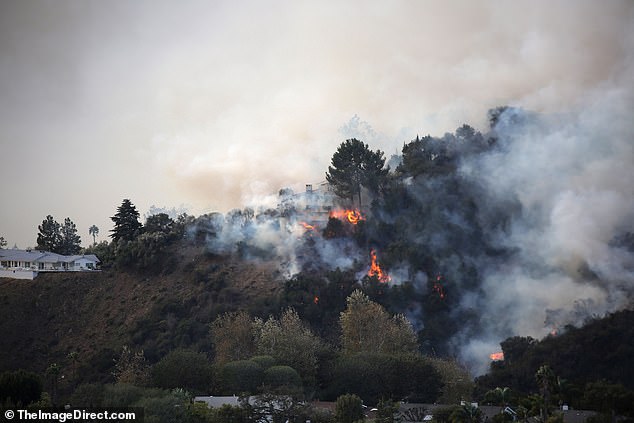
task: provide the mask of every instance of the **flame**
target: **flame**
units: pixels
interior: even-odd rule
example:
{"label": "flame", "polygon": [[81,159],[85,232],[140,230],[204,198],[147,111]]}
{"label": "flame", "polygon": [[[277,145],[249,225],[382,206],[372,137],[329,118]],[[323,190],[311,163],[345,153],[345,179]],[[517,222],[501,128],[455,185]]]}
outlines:
{"label": "flame", "polygon": [[380,282],[385,283],[389,282],[392,278],[388,275],[382,270],[377,261],[376,251],[373,248],[370,252],[371,262],[371,266],[368,272],[368,276],[376,276]]}
{"label": "flame", "polygon": [[314,296],[314,301],[313,299],[314,304],[318,304],[319,302],[319,298],[318,296]]}
{"label": "flame", "polygon": [[357,210],[347,209],[345,210],[335,210],[331,211],[329,216],[334,218],[341,219],[347,219],[352,225],[356,225],[360,221],[366,218]]}
{"label": "flame", "polygon": [[490,359],[494,361],[500,361],[504,360],[504,356],[503,352],[496,352],[489,355]]}
{"label": "flame", "polygon": [[315,229],[316,228],[312,225],[307,224],[309,223],[303,222],[298,222],[308,231],[314,231]]}
{"label": "flame", "polygon": [[445,294],[442,286],[440,283],[440,282],[442,278],[440,275],[438,275],[433,285],[433,286],[434,291],[436,291],[441,299],[443,299],[445,298]]}

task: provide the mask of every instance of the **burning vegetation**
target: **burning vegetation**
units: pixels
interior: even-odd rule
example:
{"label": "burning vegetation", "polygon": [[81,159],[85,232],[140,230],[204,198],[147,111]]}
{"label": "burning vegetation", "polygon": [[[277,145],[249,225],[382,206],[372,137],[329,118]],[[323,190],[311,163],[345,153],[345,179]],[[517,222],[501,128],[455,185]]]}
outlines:
{"label": "burning vegetation", "polygon": [[[331,281],[328,271],[349,271],[361,285],[365,278],[375,278],[388,288],[395,285],[410,289],[411,296],[394,303],[394,311],[408,314],[430,353],[457,355],[479,373],[489,364],[481,345],[494,350],[496,342],[523,330],[527,336],[546,337],[553,327],[544,323],[548,315],[556,316],[557,328],[581,323],[590,316],[613,311],[631,304],[631,269],[627,268],[634,258],[634,248],[626,230],[632,226],[631,191],[610,186],[611,176],[589,172],[585,166],[596,157],[621,169],[631,169],[632,153],[607,136],[613,148],[596,149],[598,144],[588,139],[584,149],[567,150],[570,163],[543,156],[545,138],[552,145],[568,149],[567,139],[575,139],[586,124],[574,118],[562,129],[561,122],[518,109],[503,107],[489,111],[489,131],[482,134],[466,124],[441,137],[421,136],[405,144],[394,168],[387,168],[381,151],[374,152],[359,140],[348,140],[340,145],[325,176],[328,182],[298,194],[286,189],[280,192],[277,206],[210,216],[203,236],[210,251],[216,254],[237,254],[249,259],[278,261],[281,273],[289,278],[303,274]],[[579,235],[579,216],[596,223],[603,215],[605,225],[590,225],[595,232]],[[592,192],[569,185],[569,181],[580,181],[593,173]],[[548,249],[540,248],[534,241],[541,238]],[[554,288],[558,296],[543,296]],[[507,316],[502,322],[492,318],[499,315]],[[556,171],[566,177],[553,177]]]}
{"label": "burning vegetation", "polygon": [[373,248],[370,252],[371,265],[367,275],[371,277],[375,277],[382,283],[387,283],[391,281],[391,279],[389,275],[383,271],[378,262],[376,252]]}

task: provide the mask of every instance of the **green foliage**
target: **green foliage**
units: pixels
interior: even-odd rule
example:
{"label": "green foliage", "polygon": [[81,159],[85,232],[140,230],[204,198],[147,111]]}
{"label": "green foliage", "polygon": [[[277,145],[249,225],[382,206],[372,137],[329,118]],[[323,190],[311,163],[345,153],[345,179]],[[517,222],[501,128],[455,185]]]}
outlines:
{"label": "green foliage", "polygon": [[380,400],[377,406],[377,418],[375,419],[375,423],[397,423],[397,414],[399,410],[399,404],[400,403],[386,400]]}
{"label": "green foliage", "polygon": [[84,250],[84,254],[93,254],[97,256],[100,260],[102,269],[106,269],[113,265],[115,261],[115,244],[105,241],[101,241],[101,242],[88,247]]}
{"label": "green foliage", "polygon": [[220,366],[218,373],[219,383],[218,390],[225,395],[235,395],[243,393],[256,393],[263,382],[264,376],[264,371],[260,365],[250,360],[241,360],[229,362]]}
{"label": "green foliage", "polygon": [[142,226],[138,219],[139,219],[139,213],[136,208],[129,199],[124,199],[121,204],[117,209],[117,213],[110,218],[114,223],[114,228],[110,231],[112,232],[111,237],[115,242],[120,240],[131,241],[135,239],[141,232]]}
{"label": "green foliage", "polygon": [[42,391],[42,382],[37,374],[20,369],[16,371],[4,372],[0,374],[0,404],[15,406],[25,406],[40,399]]}
{"label": "green foliage", "polygon": [[401,353],[413,353],[418,351],[417,339],[412,327],[408,320],[402,315],[390,316],[382,306],[370,300],[368,296],[356,289],[348,298],[346,310],[341,313],[340,321],[342,333],[342,346],[345,353],[352,354],[362,352],[370,352],[394,354]]}
{"label": "green foliage", "polygon": [[[519,395],[526,395],[540,391],[535,374],[542,365],[547,364],[560,378],[553,385],[555,403],[561,400],[576,408],[582,408],[583,387],[588,383],[604,379],[609,383],[621,384],[628,389],[634,389],[634,365],[631,359],[634,353],[634,311],[624,310],[599,319],[591,320],[582,328],[569,327],[558,336],[545,338],[539,341],[529,338],[512,337],[502,342],[505,360],[501,362],[494,362],[489,373],[476,379],[478,397],[498,386],[507,386]],[[611,352],[606,360],[606,351]],[[508,352],[510,359],[506,360]]]}
{"label": "green foliage", "polygon": [[473,381],[467,369],[454,360],[449,359],[431,358],[426,358],[429,362],[439,374],[441,377],[442,384],[441,395],[436,402],[447,404],[456,404],[463,400],[471,400],[474,386]]}
{"label": "green foliage", "polygon": [[318,355],[322,345],[321,341],[301,320],[295,310],[287,309],[278,320],[272,317],[266,320],[256,319],[254,325],[255,342],[258,354],[272,356],[281,365],[287,365],[299,372],[306,384],[313,384],[317,373]]}
{"label": "green foliage", "polygon": [[273,393],[263,393],[250,398],[240,398],[242,407],[246,410],[252,422],[259,423],[267,423],[272,421],[274,423],[283,423],[287,421],[305,421],[309,413],[309,406],[300,397],[292,395],[280,395]]}
{"label": "green foliage", "polygon": [[352,394],[345,394],[338,397],[336,401],[335,412],[335,416],[337,423],[352,423],[356,421],[364,419],[362,401],[359,396]]}
{"label": "green foliage", "polygon": [[161,233],[168,234],[172,232],[174,228],[175,224],[174,220],[169,217],[166,213],[159,213],[154,215],[147,217],[146,222],[144,226],[144,232],[149,233],[159,232]]}
{"label": "green foliage", "polygon": [[151,390],[125,383],[119,383],[115,384],[111,384],[105,385],[103,396],[103,400],[101,406],[106,407],[129,407],[136,402],[151,392],[155,395],[160,390]]}
{"label": "green foliage", "polygon": [[248,411],[244,408],[239,406],[233,406],[225,404],[220,407],[216,408],[210,410],[209,417],[207,421],[210,423],[250,423],[251,421]]}
{"label": "green foliage", "polygon": [[254,336],[253,321],[248,313],[241,311],[235,312],[225,313],[216,318],[211,325],[211,335],[215,354],[214,362],[217,364],[223,364],[232,361],[249,359],[256,351]]}
{"label": "green foliage", "polygon": [[39,232],[37,236],[37,240],[36,249],[44,251],[57,252],[58,249],[61,243],[61,233],[60,231],[61,227],[59,223],[55,221],[52,215],[47,215],[45,219],[38,228]]}
{"label": "green foliage", "polygon": [[73,407],[101,407],[104,398],[105,386],[101,384],[90,383],[92,384],[82,384],[77,387],[71,396],[70,403]]}
{"label": "green foliage", "polygon": [[291,367],[282,365],[278,366],[272,366],[264,371],[264,382],[265,390],[282,394],[288,394],[301,392],[302,384],[300,376],[296,370]]}
{"label": "green foliage", "polygon": [[583,398],[584,406],[590,409],[598,411],[603,414],[611,416],[620,415],[625,415],[630,417],[634,417],[634,391],[626,389],[622,384],[616,384],[610,383],[604,380],[588,383],[585,388]]}
{"label": "green foliage", "polygon": [[61,236],[59,245],[56,252],[60,254],[67,255],[73,255],[78,254],[81,250],[81,238],[77,233],[77,229],[75,224],[67,217],[64,222],[64,223],[60,228],[60,234]]}
{"label": "green foliage", "polygon": [[184,388],[195,393],[203,394],[208,392],[211,385],[212,377],[212,366],[205,354],[187,350],[179,349],[171,352],[161,359],[152,369],[152,379],[153,385],[162,388]]}
{"label": "green foliage", "polygon": [[383,169],[385,162],[383,153],[378,149],[375,153],[369,149],[368,145],[356,139],[348,139],[340,145],[331,160],[332,166],[329,166],[326,175],[326,179],[332,186],[335,193],[340,197],[354,200],[354,196],[358,196],[359,204],[361,204],[361,187],[364,187],[373,192],[377,192],[390,169]]}
{"label": "green foliage", "polygon": [[99,228],[95,225],[91,225],[89,228],[89,233],[93,238],[93,245],[96,245],[96,237],[99,233]]}
{"label": "green foliage", "polygon": [[470,404],[466,404],[455,408],[452,412],[449,419],[450,419],[451,423],[479,423],[483,421],[483,412],[476,406]]}
{"label": "green foliage", "polygon": [[151,423],[169,423],[186,421],[188,410],[186,406],[186,399],[176,393],[170,393],[159,396],[144,397],[134,403],[134,406],[144,409],[144,422]]}
{"label": "green foliage", "polygon": [[451,417],[454,412],[459,406],[452,406],[450,407],[440,407],[433,410],[433,421],[437,423],[451,423]]}
{"label": "green foliage", "polygon": [[323,394],[325,398],[334,398],[344,393],[353,393],[358,395],[365,401],[369,403],[378,403],[381,399],[404,400],[411,402],[435,402],[439,395],[442,386],[441,377],[423,357],[415,355],[395,355],[372,353],[360,353],[353,355],[343,355],[338,358],[330,374],[330,378],[321,382],[328,388]]}
{"label": "green foliage", "polygon": [[260,365],[265,371],[276,364],[276,360],[271,356],[269,355],[260,355],[252,357],[251,356],[250,360]]}

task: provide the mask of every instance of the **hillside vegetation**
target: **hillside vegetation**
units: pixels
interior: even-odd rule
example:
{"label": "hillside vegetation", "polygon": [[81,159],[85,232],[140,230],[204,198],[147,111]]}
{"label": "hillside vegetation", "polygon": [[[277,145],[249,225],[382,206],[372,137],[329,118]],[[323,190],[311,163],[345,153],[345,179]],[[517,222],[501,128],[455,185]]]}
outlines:
{"label": "hillside vegetation", "polygon": [[[37,375],[5,374],[8,381],[41,379],[53,403],[102,404],[109,395],[172,404],[191,394],[253,394],[264,402],[282,393],[293,399],[286,412],[308,418],[307,411],[296,409],[303,399],[341,400],[354,405],[359,398],[391,410],[388,400],[455,403],[469,399],[523,408],[525,415],[546,417],[562,402],[599,409],[600,394],[608,393],[610,406],[601,412],[631,414],[633,369],[631,335],[634,295],[631,272],[634,245],[627,203],[600,201],[613,193],[610,176],[593,173],[591,191],[579,187],[597,158],[617,164],[624,159],[612,148],[594,152],[595,143],[585,143],[584,121],[569,122],[507,107],[490,110],[490,129],[482,134],[466,124],[441,137],[416,137],[386,164],[384,153],[352,138],[340,144],[326,173],[329,187],[300,193],[281,188],[274,204],[199,216],[153,214],[142,224],[135,206],[126,198],[117,209],[110,241],[86,249],[102,259],[103,272],[43,274],[33,281],[0,281],[0,330],[4,335],[0,371],[32,371]],[[488,356],[501,346],[505,359],[491,363]],[[571,150],[569,139],[580,139],[581,146]],[[206,415],[206,421],[224,421],[217,415]],[[256,411],[245,404],[236,413]],[[543,156],[550,148],[560,157]],[[489,372],[472,383],[472,376]],[[243,421],[233,414],[226,421]]]}

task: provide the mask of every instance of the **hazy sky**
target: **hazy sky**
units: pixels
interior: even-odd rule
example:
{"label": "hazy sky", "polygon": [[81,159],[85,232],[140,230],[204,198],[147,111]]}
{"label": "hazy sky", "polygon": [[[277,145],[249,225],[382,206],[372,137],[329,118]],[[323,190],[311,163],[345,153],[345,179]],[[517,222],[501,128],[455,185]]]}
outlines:
{"label": "hazy sky", "polygon": [[356,135],[390,155],[400,151],[402,144],[419,134],[441,135],[465,122],[484,130],[486,109],[507,103],[545,112],[565,111],[587,98],[589,92],[604,89],[633,89],[621,84],[623,73],[630,71],[634,46],[634,1],[300,1],[41,1],[1,0],[0,9],[0,235],[22,248],[35,245],[38,224],[50,213],[61,223],[68,216],[76,223],[85,245],[89,242],[88,227],[96,223],[104,240],[112,226],[110,219],[123,199],[129,197],[143,215],[153,205],[164,207],[187,205],[191,214],[228,210],[286,186],[298,187],[323,180],[331,155],[345,138]]}

